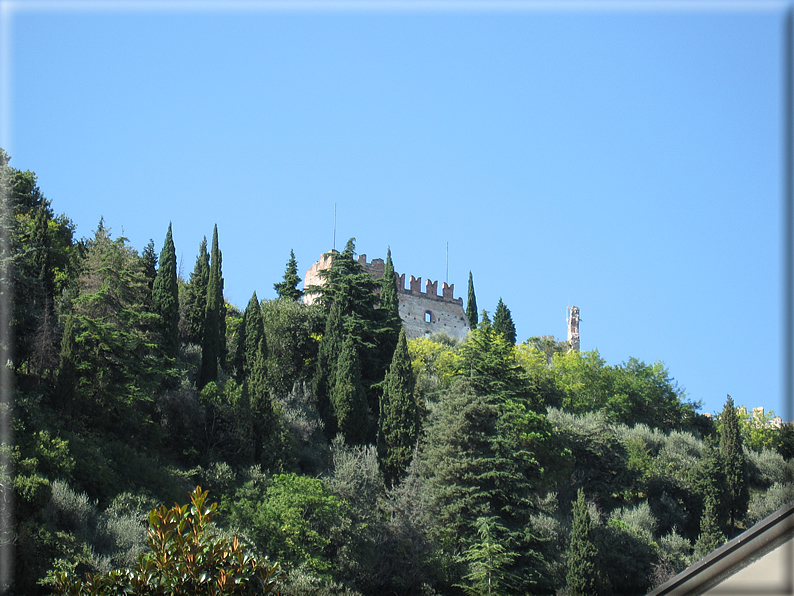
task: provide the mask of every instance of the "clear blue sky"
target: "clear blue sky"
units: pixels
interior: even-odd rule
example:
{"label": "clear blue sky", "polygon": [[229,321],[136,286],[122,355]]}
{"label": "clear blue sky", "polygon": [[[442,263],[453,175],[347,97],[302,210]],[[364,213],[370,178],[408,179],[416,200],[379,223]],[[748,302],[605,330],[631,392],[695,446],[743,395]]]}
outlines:
{"label": "clear blue sky", "polygon": [[293,248],[302,272],[332,246],[337,205],[336,248],[355,236],[358,253],[384,258],[389,245],[398,272],[444,282],[449,245],[449,280],[464,299],[469,271],[473,272],[478,306],[493,311],[500,296],[512,312],[520,340],[547,333],[564,339],[566,305],[580,306],[582,350],[598,349],[610,365],[635,357],[650,363],[659,359],[705,412],[719,412],[728,393],[740,404],[784,411],[782,345],[783,21],[787,3],[513,4],[491,9],[479,4],[304,3],[296,10],[273,4],[152,4],[3,2],[2,144],[17,168],[35,170],[43,193],[77,225],[77,237],[92,236],[100,217],[140,251],[153,238],[158,253],[170,221],[184,278],[192,271],[200,241],[218,224],[227,299],[243,308],[252,294],[271,299]]}

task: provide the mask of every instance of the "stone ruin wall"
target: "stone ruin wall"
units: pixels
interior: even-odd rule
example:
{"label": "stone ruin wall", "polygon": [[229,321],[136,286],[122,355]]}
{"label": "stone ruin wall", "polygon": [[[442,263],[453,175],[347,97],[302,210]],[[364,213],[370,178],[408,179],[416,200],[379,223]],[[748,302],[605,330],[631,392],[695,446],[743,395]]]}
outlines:
{"label": "stone ruin wall", "polygon": [[[441,295],[438,295],[438,281],[425,280],[425,291],[421,291],[422,278],[409,277],[409,288],[405,284],[405,274],[395,275],[398,292],[399,311],[408,340],[439,332],[443,332],[455,338],[464,339],[470,330],[469,322],[465,315],[462,298],[454,298],[454,284],[442,283]],[[325,254],[307,270],[304,279],[304,288],[314,285],[322,285],[323,281],[319,276],[319,272],[330,267],[334,251]],[[374,279],[380,279],[384,276],[385,263],[383,259],[374,259],[368,263],[366,259],[366,254],[360,254],[357,260]],[[316,300],[317,294],[310,293],[304,295],[304,302],[311,304]]]}

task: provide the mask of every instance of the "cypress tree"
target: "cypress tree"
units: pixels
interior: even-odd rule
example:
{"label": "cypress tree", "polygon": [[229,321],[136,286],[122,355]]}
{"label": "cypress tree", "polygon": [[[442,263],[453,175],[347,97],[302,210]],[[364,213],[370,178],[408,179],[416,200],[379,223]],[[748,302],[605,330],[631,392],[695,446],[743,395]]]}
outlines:
{"label": "cypress tree", "polygon": [[405,472],[411,459],[418,435],[418,414],[413,392],[414,384],[413,373],[404,330],[401,329],[390,368],[385,377],[380,404],[378,439],[378,450],[382,468],[386,482],[391,485],[396,484]]}
{"label": "cypress tree", "polygon": [[250,374],[258,353],[261,348],[266,355],[266,346],[264,334],[264,325],[259,302],[255,291],[254,292],[243,314],[242,320],[238,329],[238,339],[236,355],[234,361],[234,368],[240,382]]}
{"label": "cypress tree", "polygon": [[342,343],[336,366],[335,382],[330,397],[333,412],[339,432],[343,433],[348,444],[359,444],[364,442],[368,428],[367,402],[366,397],[361,381],[361,368],[355,338],[352,333],[347,333]]}
{"label": "cypress tree", "polygon": [[179,349],[179,308],[177,278],[177,267],[175,249],[172,237],[172,228],[170,222],[159,260],[160,264],[153,283],[152,292],[154,311],[161,316],[161,331],[163,351],[166,356],[176,359]]}
{"label": "cypress tree", "polygon": [[[396,280],[390,248],[388,248],[383,277],[379,281],[380,289],[379,306],[376,312],[381,318],[380,339],[378,343],[377,357],[375,368],[385,375],[391,365],[402,326],[402,322],[399,312],[399,303]],[[373,409],[379,411],[380,396],[378,396],[378,404],[373,404]]]}
{"label": "cypress tree", "polygon": [[142,253],[141,258],[144,274],[147,280],[148,288],[148,295],[147,306],[153,308],[153,290],[154,282],[156,278],[158,258],[154,246],[154,242],[151,238],[148,244],[147,244]]}
{"label": "cypress tree", "polygon": [[336,423],[331,405],[330,394],[336,383],[337,361],[345,335],[343,318],[340,306],[334,302],[331,306],[326,322],[324,331],[318,352],[316,368],[312,381],[312,389],[318,405],[319,412],[323,419],[326,435],[330,440],[334,437],[337,431]]}
{"label": "cypress tree", "polygon": [[225,344],[225,324],[221,326],[221,319],[225,319],[225,308],[223,303],[221,269],[221,255],[218,246],[218,237],[216,224],[213,234],[210,266],[207,292],[202,349],[202,357],[199,381],[199,388],[203,388],[209,381],[216,381],[219,361],[223,362],[222,344]]}
{"label": "cypress tree", "polygon": [[402,324],[399,312],[399,300],[395,275],[390,248],[388,248],[386,262],[384,268],[384,273],[381,279],[381,288],[379,305],[379,309],[384,315],[386,325],[393,330],[395,348]]}
{"label": "cypress tree", "polygon": [[207,251],[207,242],[205,236],[200,244],[199,251],[194,268],[186,288],[185,307],[185,313],[187,332],[187,341],[190,343],[203,344],[203,337],[204,321],[206,314],[206,306],[207,288],[209,277],[209,263],[210,257]]}
{"label": "cypress tree", "polygon": [[301,281],[297,271],[297,262],[294,255],[294,251],[290,250],[290,255],[282,281],[273,285],[279,299],[280,298],[297,301],[302,297],[303,292],[297,288],[297,284]]}
{"label": "cypress tree", "polygon": [[720,437],[720,451],[723,459],[728,492],[728,500],[727,504],[730,515],[730,521],[732,529],[736,528],[736,520],[744,517],[749,502],[748,467],[743,450],[738,417],[732,398],[728,395],[726,403],[719,419]]}
{"label": "cypress tree", "polygon": [[502,334],[506,340],[512,345],[515,345],[516,341],[516,332],[514,323],[510,311],[503,302],[501,296],[500,298],[494,315],[493,328],[493,332]]}
{"label": "cypress tree", "polygon": [[597,550],[591,536],[592,524],[583,491],[580,487],[577,494],[577,499],[573,504],[573,520],[570,540],[566,558],[568,569],[566,577],[566,582],[571,596],[589,596],[597,593],[597,574],[595,562],[597,555]]}
{"label": "cypress tree", "polygon": [[474,290],[473,277],[471,271],[470,271],[468,283],[468,294],[466,311],[466,315],[469,321],[471,330],[477,328],[478,322],[478,316],[476,299]]}
{"label": "cypress tree", "polygon": [[718,503],[713,493],[708,493],[705,498],[705,502],[700,522],[700,534],[695,545],[695,559],[701,559],[726,542],[724,534],[720,531],[718,516]]}

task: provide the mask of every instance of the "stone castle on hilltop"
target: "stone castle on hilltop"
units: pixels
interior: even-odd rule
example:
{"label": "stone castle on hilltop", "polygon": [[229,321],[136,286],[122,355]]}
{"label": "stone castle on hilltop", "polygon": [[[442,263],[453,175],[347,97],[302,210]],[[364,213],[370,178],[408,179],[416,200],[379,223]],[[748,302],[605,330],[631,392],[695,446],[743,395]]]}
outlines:
{"label": "stone castle on hilltop", "polygon": [[[441,295],[438,295],[438,283],[426,279],[424,292],[421,287],[422,278],[409,277],[409,288],[405,288],[405,274],[395,274],[395,282],[398,290],[399,312],[408,339],[428,336],[436,332],[442,332],[454,338],[464,339],[471,329],[463,308],[463,299],[454,297],[454,284],[449,285],[443,281]],[[320,271],[330,268],[332,260],[337,251],[332,251],[325,254],[307,270],[304,279],[304,288],[323,285],[324,281],[319,275]],[[367,262],[366,254],[360,254],[357,260],[374,279],[381,279],[384,274],[385,263],[383,259],[377,259]],[[305,293],[303,302],[310,304],[318,298],[318,293]]]}

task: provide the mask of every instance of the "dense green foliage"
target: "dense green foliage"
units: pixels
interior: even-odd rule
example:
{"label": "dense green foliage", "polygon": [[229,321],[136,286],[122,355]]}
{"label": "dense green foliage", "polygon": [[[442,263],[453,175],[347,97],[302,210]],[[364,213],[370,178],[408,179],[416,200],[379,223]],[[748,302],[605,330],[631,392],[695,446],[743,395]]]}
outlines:
{"label": "dense green foliage", "polygon": [[266,558],[259,560],[245,553],[237,537],[230,542],[211,533],[210,523],[216,513],[217,503],[206,504],[207,491],[202,491],[198,486],[191,496],[191,505],[175,506],[170,509],[163,506],[150,512],[149,517],[150,528],[148,542],[151,552],[140,555],[132,569],[89,576],[85,582],[64,571],[52,574],[50,581],[58,595],[71,596],[108,596],[122,593],[142,595],[170,594],[176,596],[214,596],[256,593],[263,594],[272,592],[281,576],[278,563],[271,565]]}
{"label": "dense green foliage", "polygon": [[[649,365],[636,359],[609,365],[597,351],[579,352],[550,336],[536,336],[516,345],[510,331],[510,313],[500,300],[493,318],[473,312],[472,331],[462,341],[439,335],[407,340],[402,330],[390,250],[382,279],[374,280],[356,259],[353,239],[330,262],[317,304],[300,302],[293,253],[275,298],[262,300],[255,292],[243,311],[224,300],[217,226],[208,252],[205,238],[188,281],[178,277],[170,225],[159,259],[151,241],[140,254],[101,221],[92,236],[77,240],[68,217],[55,215],[31,173],[12,169],[1,153],[0,182],[8,208],[8,271],[17,295],[10,323],[15,333],[13,357],[5,370],[13,379],[13,420],[15,444],[1,446],[8,464],[0,481],[0,502],[14,501],[13,525],[2,538],[17,550],[11,594],[46,594],[56,588],[40,583],[48,574],[64,593],[100,593],[111,585],[128,587],[145,576],[170,583],[189,546],[231,564],[277,558],[287,574],[276,586],[282,594],[563,594],[568,593],[643,594],[794,497],[794,433],[770,414],[749,416],[729,400],[716,422],[696,412],[661,361]],[[197,484],[210,490],[219,503],[212,526],[207,505],[166,510],[160,503],[183,502]],[[205,560],[208,583],[232,569]],[[247,563],[236,566],[244,576],[254,569]],[[184,533],[168,533],[173,524],[183,524]],[[471,275],[469,307],[476,308]]]}

